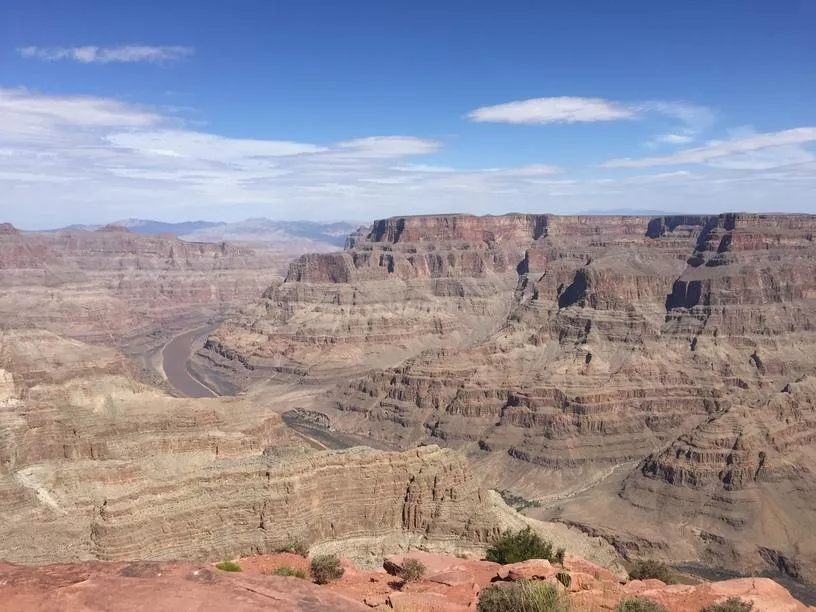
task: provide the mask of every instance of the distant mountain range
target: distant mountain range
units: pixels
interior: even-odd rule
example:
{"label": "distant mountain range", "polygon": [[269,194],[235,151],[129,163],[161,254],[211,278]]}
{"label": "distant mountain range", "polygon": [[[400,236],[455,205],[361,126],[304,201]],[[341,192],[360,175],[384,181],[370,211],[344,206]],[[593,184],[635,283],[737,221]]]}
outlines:
{"label": "distant mountain range", "polygon": [[[128,219],[106,224],[125,227],[131,232],[148,235],[173,234],[184,241],[205,242],[219,242],[223,241],[277,247],[284,247],[289,250],[327,250],[331,248],[342,248],[348,234],[356,230],[360,224],[345,222],[322,223],[309,221],[276,221],[265,218],[254,218],[234,223],[203,221],[193,221],[174,223],[140,219]],[[94,231],[105,225],[71,225],[51,231],[81,230]]]}

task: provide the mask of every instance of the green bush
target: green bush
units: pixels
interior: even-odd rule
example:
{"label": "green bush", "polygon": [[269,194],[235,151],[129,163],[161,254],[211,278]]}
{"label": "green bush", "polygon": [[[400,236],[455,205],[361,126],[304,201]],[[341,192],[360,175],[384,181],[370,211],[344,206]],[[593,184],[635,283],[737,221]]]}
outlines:
{"label": "green bush", "polygon": [[275,569],[272,573],[273,575],[282,576],[290,576],[300,578],[302,579],[306,577],[305,571],[299,569],[286,566],[282,566]]}
{"label": "green bush", "polygon": [[314,557],[311,561],[310,568],[313,579],[319,584],[326,584],[343,576],[344,570],[337,555],[322,555]]}
{"label": "green bush", "polygon": [[425,573],[426,569],[425,565],[417,559],[410,558],[405,559],[399,571],[399,577],[405,582],[414,582],[420,580]]}
{"label": "green bush", "polygon": [[563,566],[565,559],[566,551],[564,547],[559,547],[556,551],[554,557],[555,562]]}
{"label": "green bush", "polygon": [[667,584],[671,584],[675,582],[670,569],[666,564],[652,559],[640,560],[636,562],[629,574],[630,579],[640,580],[653,579],[657,579]]}
{"label": "green bush", "polygon": [[633,597],[622,600],[615,608],[615,612],[668,612],[667,609],[658,603],[651,599],[643,597]]}
{"label": "green bush", "polygon": [[730,597],[724,602],[705,607],[701,612],[751,612],[753,609],[753,603],[743,600],[735,596]]}
{"label": "green bush", "polygon": [[308,557],[308,548],[299,540],[294,540],[275,550],[274,552],[279,553],[289,553],[298,555],[302,557]]}
{"label": "green bush", "polygon": [[524,580],[516,582],[492,584],[482,589],[479,595],[477,608],[478,612],[567,612],[569,608],[568,604],[560,597],[558,592],[552,584],[540,581],[529,581]]}
{"label": "green bush", "polygon": [[555,560],[552,544],[539,536],[529,526],[518,532],[507,530],[500,536],[494,540],[492,544],[487,550],[486,556],[487,560],[503,564],[508,564],[533,559],[543,559],[551,562]]}
{"label": "green bush", "polygon": [[234,572],[241,572],[242,570],[239,564],[231,561],[224,561],[216,564],[216,568],[223,571]]}

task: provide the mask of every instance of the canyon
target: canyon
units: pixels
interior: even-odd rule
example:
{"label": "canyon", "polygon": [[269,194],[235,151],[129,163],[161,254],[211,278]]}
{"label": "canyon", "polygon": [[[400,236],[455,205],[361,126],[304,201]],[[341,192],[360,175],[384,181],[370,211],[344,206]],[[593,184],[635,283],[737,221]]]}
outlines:
{"label": "canyon", "polygon": [[[816,581],[814,502],[816,255],[813,242],[816,217],[804,215],[616,216],[512,215],[493,217],[443,215],[384,219],[347,237],[345,250],[298,256],[266,246],[200,243],[132,232],[118,226],[35,234],[0,225],[0,526],[0,560],[44,566],[41,573],[0,566],[20,584],[47,584],[52,572],[112,586],[130,561],[159,563],[180,580],[214,560],[272,553],[299,541],[313,554],[340,553],[366,573],[390,554],[422,550],[478,558],[499,532],[529,526],[583,563],[593,563],[621,578],[626,560],[653,556],[677,564],[742,572],[781,572],[804,583]],[[356,603],[304,587],[299,609],[311,601]],[[219,589],[285,589],[262,580],[236,587],[218,578]]]}
{"label": "canyon", "polygon": [[384,219],[350,238],[345,252],[303,256],[291,264],[285,280],[270,285],[257,303],[215,330],[194,360],[256,396],[282,397],[280,410],[299,409],[339,432],[363,434],[400,450],[434,443],[466,453],[485,487],[504,489],[537,503],[526,512],[541,519],[554,519],[604,537],[627,557],[647,555],[744,571],[781,570],[801,580],[816,581],[814,442],[816,434],[816,408],[813,403],[816,307],[816,216],[726,214],[666,217],[511,215],[492,217],[446,215]]}

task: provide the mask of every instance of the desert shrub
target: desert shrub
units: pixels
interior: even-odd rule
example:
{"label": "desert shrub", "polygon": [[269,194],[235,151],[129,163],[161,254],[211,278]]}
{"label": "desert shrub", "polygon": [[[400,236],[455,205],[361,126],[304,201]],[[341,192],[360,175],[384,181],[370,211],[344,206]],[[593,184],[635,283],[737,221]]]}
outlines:
{"label": "desert shrub", "polygon": [[615,612],[668,612],[667,609],[655,601],[651,599],[643,597],[633,597],[622,600],[615,608]]}
{"label": "desert shrub", "polygon": [[216,564],[216,568],[223,571],[234,572],[241,572],[242,570],[239,564],[232,561],[224,561]]}
{"label": "desert shrub", "polygon": [[302,541],[298,540],[294,540],[281,547],[275,550],[274,552],[279,553],[289,553],[298,555],[302,557],[308,557],[308,549]]}
{"label": "desert shrub", "polygon": [[486,556],[487,560],[504,564],[514,563],[531,559],[543,559],[552,562],[554,558],[552,544],[542,538],[528,526],[522,530],[515,532],[507,530],[500,536],[494,540],[491,546],[487,549]]}
{"label": "desert shrub", "polygon": [[310,568],[313,579],[319,584],[326,584],[343,576],[344,570],[337,555],[322,555],[314,557],[311,561]]}
{"label": "desert shrub", "polygon": [[571,585],[571,575],[565,571],[560,571],[555,576],[557,581],[561,583],[565,588],[569,589]]}
{"label": "desert shrub", "polygon": [[559,564],[563,566],[565,559],[566,551],[564,547],[559,547],[556,551],[554,557],[554,561]]}
{"label": "desert shrub", "polygon": [[751,612],[753,609],[753,603],[743,600],[737,596],[733,596],[728,598],[725,602],[708,606],[704,608],[701,612]]}
{"label": "desert shrub", "polygon": [[303,570],[286,566],[280,566],[271,573],[278,576],[290,576],[300,578],[304,578],[307,576]]}
{"label": "desert shrub", "polygon": [[478,612],[565,612],[569,609],[567,603],[560,597],[558,592],[552,584],[540,581],[523,581],[506,584],[493,584],[482,589],[479,595],[477,608]]}
{"label": "desert shrub", "polygon": [[666,564],[652,559],[642,560],[637,561],[632,569],[629,573],[629,578],[638,580],[653,579],[657,579],[662,581],[667,584],[671,584],[675,582],[670,569]]}
{"label": "desert shrub", "polygon": [[399,572],[399,577],[405,582],[414,582],[420,580],[425,573],[426,569],[425,565],[417,559],[409,558],[404,560]]}

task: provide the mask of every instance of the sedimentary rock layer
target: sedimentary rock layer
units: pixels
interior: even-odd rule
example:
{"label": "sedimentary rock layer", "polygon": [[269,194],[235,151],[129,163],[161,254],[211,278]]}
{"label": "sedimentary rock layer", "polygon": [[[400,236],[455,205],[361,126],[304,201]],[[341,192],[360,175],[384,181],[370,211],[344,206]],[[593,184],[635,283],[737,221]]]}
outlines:
{"label": "sedimentary rock layer", "polygon": [[[220,559],[256,552],[267,552],[298,542],[317,547],[351,539],[357,548],[388,550],[387,540],[454,549],[482,545],[508,524],[520,524],[522,520],[480,487],[463,455],[434,445],[399,453],[357,448],[341,451],[316,451],[314,443],[293,433],[267,403],[250,398],[176,399],[129,378],[125,359],[113,349],[95,347],[39,330],[0,331],[0,517],[0,559],[36,563],[89,559]],[[590,548],[612,561],[611,548],[595,543]],[[587,539],[577,533],[571,536],[578,543]]]}
{"label": "sedimentary rock layer", "polygon": [[121,346],[181,319],[225,314],[253,300],[283,272],[288,254],[233,246],[226,243],[214,244],[184,242],[174,238],[133,234],[121,228],[93,231],[66,231],[55,234],[22,233],[8,226],[0,234],[0,318],[7,327],[37,327],[85,340]]}
{"label": "sedimentary rock layer", "polygon": [[[618,467],[638,465],[621,493],[625,501],[658,517],[660,508],[671,506],[698,530],[690,549],[742,568],[761,558],[780,564],[816,567],[810,535],[816,530],[812,511],[816,486],[812,466],[814,428],[805,394],[786,393],[787,408],[779,408],[780,393],[816,370],[816,216],[726,214],[709,216],[639,217],[559,217],[540,215],[403,217],[374,222],[367,235],[354,236],[344,254],[306,256],[293,264],[285,281],[268,289],[254,311],[220,328],[210,340],[206,357],[226,368],[258,377],[274,372],[296,372],[315,382],[339,366],[361,372],[301,407],[326,413],[333,428],[370,436],[404,448],[427,442],[467,451],[487,483],[532,497],[563,500],[602,481]],[[764,501],[785,493],[792,502],[775,515],[784,534],[756,528],[759,514],[737,502],[742,486]],[[613,528],[635,534],[644,523],[627,525],[615,515]],[[593,518],[576,510],[584,522]]]}

